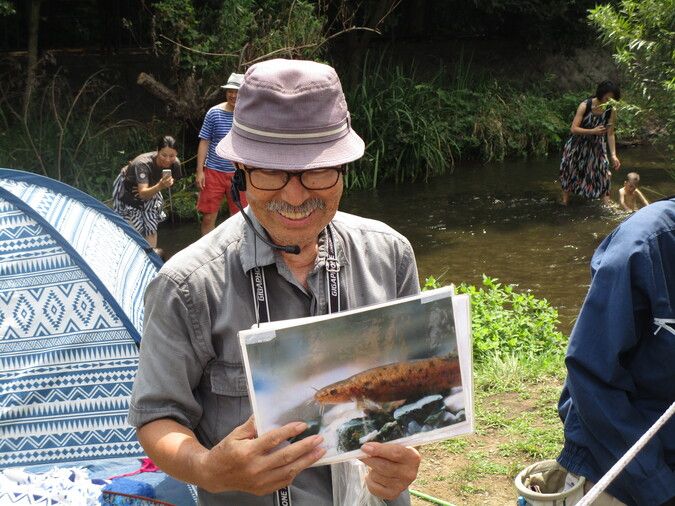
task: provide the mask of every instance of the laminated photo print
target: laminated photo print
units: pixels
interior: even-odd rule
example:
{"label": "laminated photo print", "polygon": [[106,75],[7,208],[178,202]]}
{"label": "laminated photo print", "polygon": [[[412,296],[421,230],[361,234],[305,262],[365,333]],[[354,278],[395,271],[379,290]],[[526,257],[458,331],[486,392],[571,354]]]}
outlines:
{"label": "laminated photo print", "polygon": [[469,298],[465,295],[454,296],[451,287],[424,292],[419,295],[385,303],[329,315],[268,323],[239,333],[248,386],[258,435],[291,422],[305,421],[309,428],[294,440],[317,434],[322,435],[327,453],[316,465],[325,465],[364,456],[359,447],[370,441],[418,445],[471,432],[473,428],[472,370],[470,331]]}

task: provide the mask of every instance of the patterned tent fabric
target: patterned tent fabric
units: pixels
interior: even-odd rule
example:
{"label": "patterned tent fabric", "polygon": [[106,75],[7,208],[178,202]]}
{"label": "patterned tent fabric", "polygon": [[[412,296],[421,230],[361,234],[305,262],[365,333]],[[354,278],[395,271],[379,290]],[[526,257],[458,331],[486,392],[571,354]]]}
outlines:
{"label": "patterned tent fabric", "polygon": [[74,188],[41,176],[0,168],[0,468],[143,455],[132,428],[126,424],[128,402],[138,362],[138,344],[142,330],[143,307],[142,298],[146,286],[158,271],[161,261],[135,231],[104,205]]}

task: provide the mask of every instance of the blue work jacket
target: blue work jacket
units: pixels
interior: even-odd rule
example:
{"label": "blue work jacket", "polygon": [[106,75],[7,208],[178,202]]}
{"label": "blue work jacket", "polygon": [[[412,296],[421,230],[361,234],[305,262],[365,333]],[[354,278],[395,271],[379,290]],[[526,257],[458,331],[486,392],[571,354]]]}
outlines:
{"label": "blue work jacket", "polygon": [[[572,333],[566,359],[568,375],[558,408],[564,424],[565,446],[558,460],[563,467],[596,483],[675,401],[675,333],[675,323],[659,327],[659,320],[675,320],[675,199],[671,198],[645,207],[624,222],[600,244],[591,261],[592,283]],[[629,505],[658,506],[675,497],[675,419],[671,419],[613,482],[607,492]]]}

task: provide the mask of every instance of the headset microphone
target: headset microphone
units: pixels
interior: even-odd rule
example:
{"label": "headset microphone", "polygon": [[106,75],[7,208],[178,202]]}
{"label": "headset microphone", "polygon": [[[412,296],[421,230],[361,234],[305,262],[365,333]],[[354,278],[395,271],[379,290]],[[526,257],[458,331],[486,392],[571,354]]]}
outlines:
{"label": "headset microphone", "polygon": [[231,196],[235,204],[240,210],[241,214],[256,236],[263,242],[272,248],[283,252],[296,255],[300,253],[301,249],[298,245],[279,246],[269,241],[261,234],[256,229],[251,220],[243,210],[240,198],[240,192],[246,190],[246,180],[242,169],[237,169],[233,177],[231,191]]}

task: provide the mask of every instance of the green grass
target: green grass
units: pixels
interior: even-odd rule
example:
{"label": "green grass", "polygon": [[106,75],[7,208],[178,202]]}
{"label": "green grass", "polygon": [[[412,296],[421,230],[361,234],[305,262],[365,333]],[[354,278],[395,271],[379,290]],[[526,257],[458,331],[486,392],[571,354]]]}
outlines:
{"label": "green grass", "polygon": [[[421,451],[423,457],[429,457],[432,463],[423,468],[413,488],[456,504],[483,504],[484,498],[494,498],[488,504],[501,504],[500,498],[510,497],[515,502],[515,489],[512,484],[517,473],[529,464],[541,460],[556,458],[562,447],[563,439],[562,424],[557,415],[556,406],[565,376],[565,370],[562,356],[557,354],[533,357],[503,356],[490,356],[475,365],[474,391],[476,434],[460,437],[423,447]],[[415,500],[412,504],[426,504]]]}

